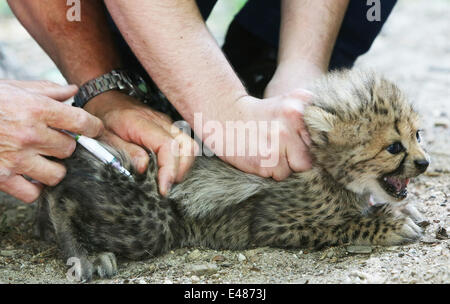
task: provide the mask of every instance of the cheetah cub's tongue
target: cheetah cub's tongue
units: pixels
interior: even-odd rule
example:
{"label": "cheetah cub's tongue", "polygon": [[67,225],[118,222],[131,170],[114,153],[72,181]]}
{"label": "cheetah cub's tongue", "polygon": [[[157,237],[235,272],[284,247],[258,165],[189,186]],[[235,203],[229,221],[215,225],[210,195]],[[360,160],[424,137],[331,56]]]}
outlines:
{"label": "cheetah cub's tongue", "polygon": [[[396,193],[400,193],[404,191],[407,187],[410,181],[410,179],[408,178],[404,179],[392,177],[386,177],[382,179],[385,183],[390,185]],[[386,203],[386,201],[380,200],[375,197],[375,196],[371,195],[369,199],[369,204],[370,206],[381,205]]]}
{"label": "cheetah cub's tongue", "polygon": [[392,177],[386,177],[385,180],[388,183],[394,187],[395,187],[396,191],[399,192],[406,188],[410,181],[410,179],[409,178],[405,179],[403,179]]}

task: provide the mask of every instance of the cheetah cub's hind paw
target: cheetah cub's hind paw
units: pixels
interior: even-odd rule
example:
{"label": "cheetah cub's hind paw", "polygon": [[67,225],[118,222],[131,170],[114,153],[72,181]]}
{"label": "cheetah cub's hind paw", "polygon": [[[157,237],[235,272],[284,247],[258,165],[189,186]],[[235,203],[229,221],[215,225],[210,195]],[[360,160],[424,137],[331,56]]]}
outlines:
{"label": "cheetah cub's hind paw", "polygon": [[72,280],[83,283],[90,282],[96,273],[100,278],[110,278],[117,274],[117,263],[116,258],[114,254],[109,252],[105,252],[98,255],[93,263],[86,258],[85,257],[79,258],[75,261],[69,259],[69,264],[75,262],[73,265],[71,274]]}
{"label": "cheetah cub's hind paw", "polygon": [[71,267],[67,273],[67,277],[70,281],[75,282],[79,282],[83,283],[91,281],[93,277],[94,272],[94,268],[92,263],[88,259],[84,257],[79,258],[77,257],[68,258],[67,265]]}
{"label": "cheetah cub's hind paw", "polygon": [[117,261],[115,256],[114,253],[108,252],[103,253],[99,254],[94,262],[94,269],[100,278],[110,278],[117,274]]}

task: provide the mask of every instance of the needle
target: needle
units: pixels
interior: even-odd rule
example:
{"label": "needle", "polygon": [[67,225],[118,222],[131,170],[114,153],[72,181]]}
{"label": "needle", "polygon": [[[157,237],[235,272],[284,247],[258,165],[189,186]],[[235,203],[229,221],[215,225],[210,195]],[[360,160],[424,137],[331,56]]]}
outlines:
{"label": "needle", "polygon": [[91,153],[99,159],[106,164],[109,164],[120,171],[123,174],[133,179],[133,178],[129,171],[124,168],[121,164],[119,160],[102,146],[97,140],[87,137],[80,135],[75,134],[66,130],[58,129],[60,131],[72,137],[81,145],[85,148]]}

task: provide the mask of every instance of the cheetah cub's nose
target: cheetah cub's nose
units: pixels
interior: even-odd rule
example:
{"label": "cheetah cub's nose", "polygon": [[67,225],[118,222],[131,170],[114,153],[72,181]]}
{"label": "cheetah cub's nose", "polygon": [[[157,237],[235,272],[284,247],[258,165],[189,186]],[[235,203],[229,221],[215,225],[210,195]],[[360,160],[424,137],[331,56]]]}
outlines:
{"label": "cheetah cub's nose", "polygon": [[421,172],[425,172],[429,165],[429,161],[425,159],[421,159],[419,160],[415,160],[414,163],[417,169],[421,171]]}

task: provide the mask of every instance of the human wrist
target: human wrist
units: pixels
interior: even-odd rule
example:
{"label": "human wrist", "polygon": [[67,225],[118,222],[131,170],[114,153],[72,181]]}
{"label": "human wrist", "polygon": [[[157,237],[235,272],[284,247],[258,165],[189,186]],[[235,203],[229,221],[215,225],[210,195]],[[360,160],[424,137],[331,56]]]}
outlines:
{"label": "human wrist", "polygon": [[294,59],[285,60],[280,62],[273,77],[267,86],[265,92],[265,97],[268,98],[289,93],[300,88],[307,89],[313,81],[326,73],[327,69],[324,67],[305,59],[294,58]]}
{"label": "human wrist", "polygon": [[139,100],[135,100],[126,94],[117,90],[111,90],[98,95],[90,100],[84,107],[84,110],[98,117],[104,117],[106,113],[107,113],[113,110],[119,110],[133,105],[140,104]]}

